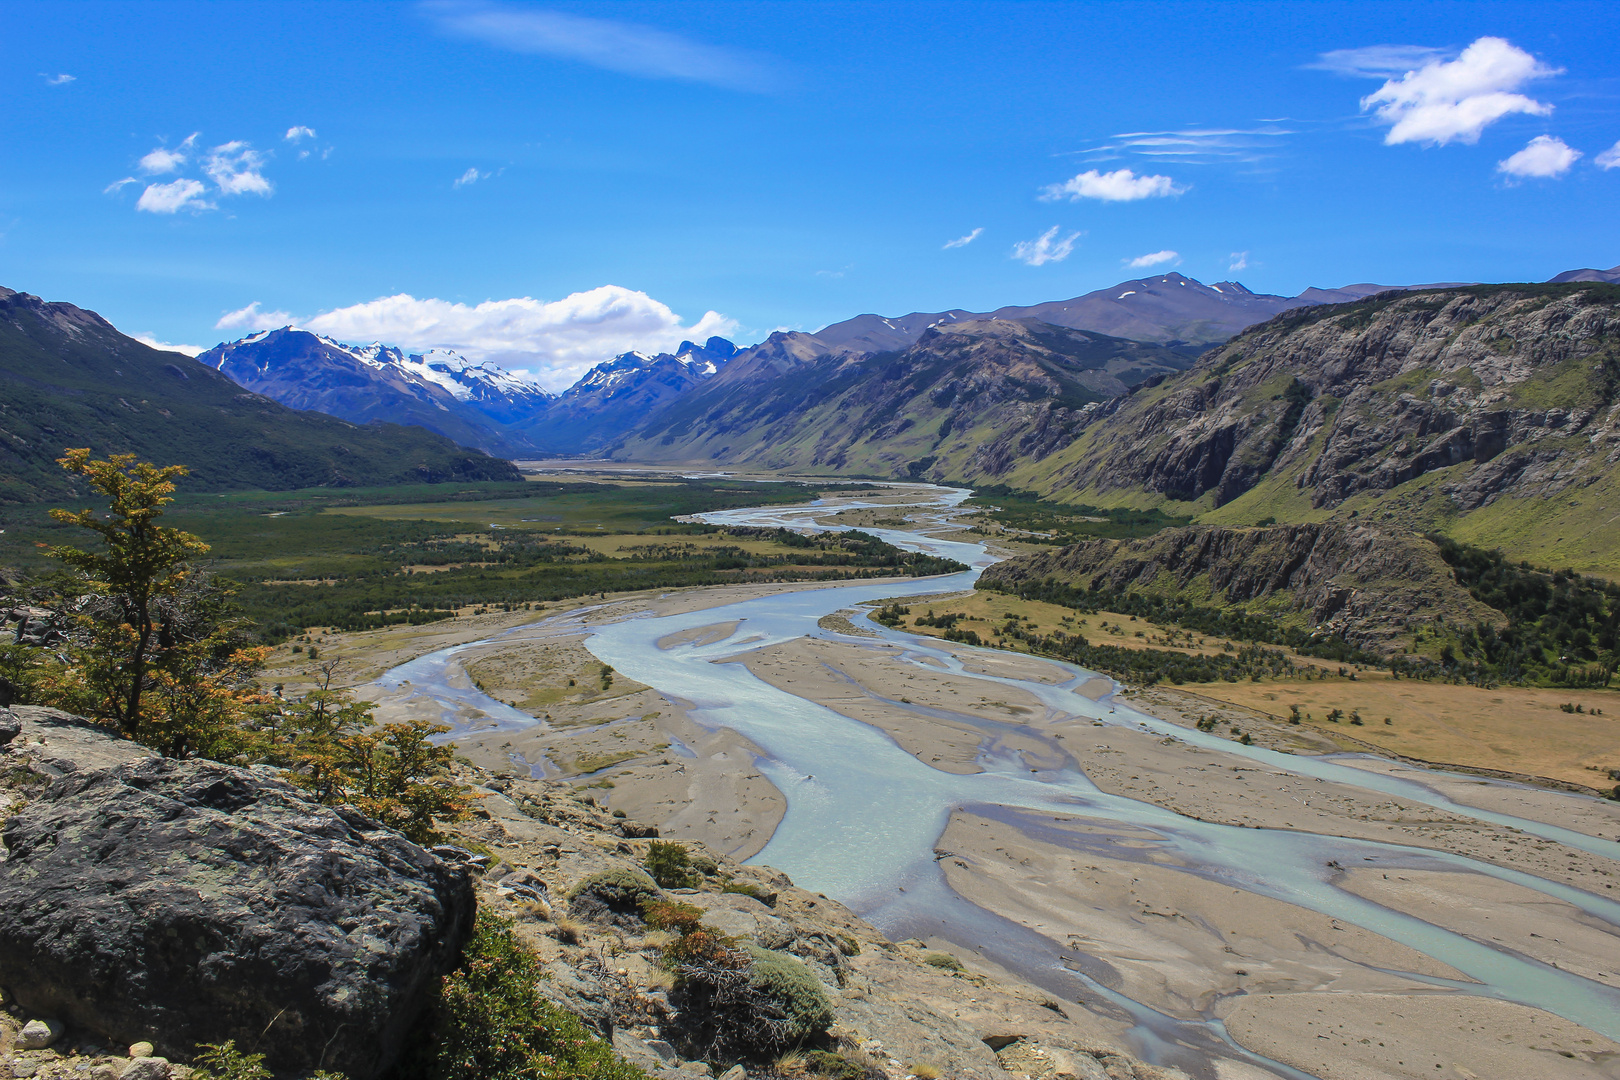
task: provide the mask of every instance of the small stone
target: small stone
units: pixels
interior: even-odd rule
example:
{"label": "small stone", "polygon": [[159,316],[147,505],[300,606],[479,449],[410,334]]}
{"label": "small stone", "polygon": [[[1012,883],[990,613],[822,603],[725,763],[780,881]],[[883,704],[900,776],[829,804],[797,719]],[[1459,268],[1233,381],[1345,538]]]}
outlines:
{"label": "small stone", "polygon": [[20,1060],[13,1063],[11,1070],[11,1076],[20,1080],[25,1080],[34,1076],[38,1069],[38,1063],[31,1061],[24,1061]]}
{"label": "small stone", "polygon": [[128,1049],[128,1056],[131,1058],[144,1058],[153,1056],[154,1052],[154,1046],[148,1041],[142,1041],[131,1045]]}
{"label": "small stone", "polygon": [[678,1060],[678,1056],[672,1045],[666,1041],[658,1039],[653,1039],[646,1042],[647,1047],[668,1065]]}
{"label": "small stone", "polygon": [[102,1063],[91,1067],[89,1075],[91,1080],[121,1080],[122,1071],[118,1066],[111,1063]]}
{"label": "small stone", "polygon": [[59,1038],[63,1030],[63,1025],[56,1021],[45,1019],[30,1020],[22,1029],[17,1040],[17,1047],[24,1050],[41,1049],[48,1047]]}
{"label": "small stone", "polygon": [[746,1071],[742,1065],[734,1065],[720,1076],[719,1080],[747,1080],[747,1075]]}
{"label": "small stone", "polygon": [[146,1056],[134,1060],[122,1075],[121,1080],[169,1080],[171,1073],[170,1063],[164,1058],[155,1056]]}

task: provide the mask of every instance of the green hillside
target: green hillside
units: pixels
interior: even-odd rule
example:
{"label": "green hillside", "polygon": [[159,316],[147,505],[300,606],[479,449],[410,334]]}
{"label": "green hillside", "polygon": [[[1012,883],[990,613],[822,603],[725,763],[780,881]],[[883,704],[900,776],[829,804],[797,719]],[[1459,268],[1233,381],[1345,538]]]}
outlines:
{"label": "green hillside", "polygon": [[183,462],[192,469],[191,490],[269,490],[452,481],[520,480],[516,467],[419,428],[388,424],[358,426],[316,413],[294,411],[241,388],[224,376],[180,354],[155,350],[122,334],[93,312],[0,288],[0,502],[28,502],[65,497],[75,488],[54,461],[67,447],[89,447],[98,456],[128,451],[161,463]]}

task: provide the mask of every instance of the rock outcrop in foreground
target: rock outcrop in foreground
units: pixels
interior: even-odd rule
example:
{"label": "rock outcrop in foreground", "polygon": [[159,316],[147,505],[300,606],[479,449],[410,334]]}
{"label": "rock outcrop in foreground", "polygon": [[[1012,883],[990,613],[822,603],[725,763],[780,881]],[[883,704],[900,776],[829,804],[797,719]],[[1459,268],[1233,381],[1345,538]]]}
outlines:
{"label": "rock outcrop in foreground", "polygon": [[[44,709],[23,709],[10,757],[28,762],[36,775],[54,775],[3,828],[4,860],[0,862],[0,987],[28,1013],[67,1022],[123,1046],[149,1040],[160,1056],[188,1059],[197,1043],[234,1039],[279,1070],[330,1069],[359,1080],[378,1076],[391,1065],[437,978],[452,968],[475,911],[473,888],[464,873],[356,812],[322,806],[269,770],[145,756],[133,744],[97,735],[81,721]],[[85,768],[71,756],[74,741],[109,755],[123,763]]]}
{"label": "rock outcrop in foreground", "polygon": [[[305,1076],[317,1067],[369,1080],[384,1074],[440,975],[451,967],[476,905],[508,919],[547,972],[540,993],[584,1022],[653,1080],[714,1080],[715,1069],[701,1058],[703,1017],[671,979],[662,957],[670,938],[631,914],[565,912],[586,882],[629,876],[643,882],[653,828],[616,818],[565,784],[463,770],[479,797],[474,819],[451,828],[453,838],[479,850],[437,848],[472,877],[359,815],[315,805],[269,770],[160,759],[88,722],[47,708],[0,709],[0,817],[6,817],[0,865],[0,1075],[46,1080],[184,1080],[198,1043],[234,1038],[243,1052],[264,1052],[280,1077]],[[691,845],[688,885],[654,892],[703,912],[702,924],[821,987],[813,996],[830,1028],[797,1054],[730,1067],[719,1080],[911,1080],[933,1074],[960,1080],[1185,1080],[1185,1073],[1136,1062],[1117,1046],[1117,1024],[1028,986],[974,971],[939,951],[945,942],[891,941],[831,899],[795,887],[785,875]]]}

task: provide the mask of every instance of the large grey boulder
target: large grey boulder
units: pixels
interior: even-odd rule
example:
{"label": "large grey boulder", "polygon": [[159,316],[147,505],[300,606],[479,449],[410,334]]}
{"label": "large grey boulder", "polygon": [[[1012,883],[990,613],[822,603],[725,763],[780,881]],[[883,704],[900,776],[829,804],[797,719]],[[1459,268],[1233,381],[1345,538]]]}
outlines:
{"label": "large grey boulder", "polygon": [[242,769],[211,762],[147,758],[104,768],[75,770],[54,781],[3,828],[4,858],[0,863],[0,984],[26,1012],[64,1019],[122,1045],[149,1039],[161,1055],[188,1059],[197,1043],[232,1039],[279,1070],[332,1069],[359,1080],[375,1077],[391,1066],[438,978],[452,967],[475,914],[475,899],[466,873],[355,812],[321,806],[265,768]]}

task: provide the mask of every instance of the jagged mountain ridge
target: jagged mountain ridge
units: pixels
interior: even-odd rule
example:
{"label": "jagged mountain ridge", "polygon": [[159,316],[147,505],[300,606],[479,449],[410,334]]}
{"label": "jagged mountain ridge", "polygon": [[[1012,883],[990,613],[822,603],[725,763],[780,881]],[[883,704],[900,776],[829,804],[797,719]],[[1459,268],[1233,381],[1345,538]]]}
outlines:
{"label": "jagged mountain ridge", "polygon": [[707,384],[661,412],[618,446],[614,456],[633,460],[714,461],[770,468],[916,475],[952,455],[963,458],[981,439],[1009,428],[1023,428],[1030,411],[1051,403],[1066,413],[1081,413],[1148,381],[1182,370],[1192,362],[1192,353],[1024,319],[953,322],[925,329],[913,346],[877,355],[815,353],[790,334],[778,334],[738,357]]}
{"label": "jagged mountain ridge", "polygon": [[479,480],[520,480],[512,465],[416,427],[387,423],[357,425],[315,412],[301,412],[244,389],[224,375],[179,354],[157,350],[128,337],[91,311],[0,287],[0,500],[22,502],[61,497],[76,490],[55,461],[67,447],[90,447],[97,456],[130,451],[148,460],[185,463],[191,470],[190,489],[219,491]]}
{"label": "jagged mountain ridge", "polygon": [[521,438],[515,439],[505,427],[544,409],[554,396],[490,363],[475,363],[451,351],[437,349],[417,355],[384,345],[352,346],[289,325],[220,345],[199,355],[196,360],[227,375],[238,384],[296,409],[315,410],[359,424],[379,420],[420,426],[461,442],[494,452],[510,453],[527,449]]}
{"label": "jagged mountain ridge", "polygon": [[546,405],[541,412],[518,423],[514,430],[539,452],[560,455],[599,452],[700,385],[719,374],[738,353],[736,345],[721,337],[711,337],[702,346],[683,340],[674,353],[645,354],[635,351],[624,353],[590,369],[578,382]]}

